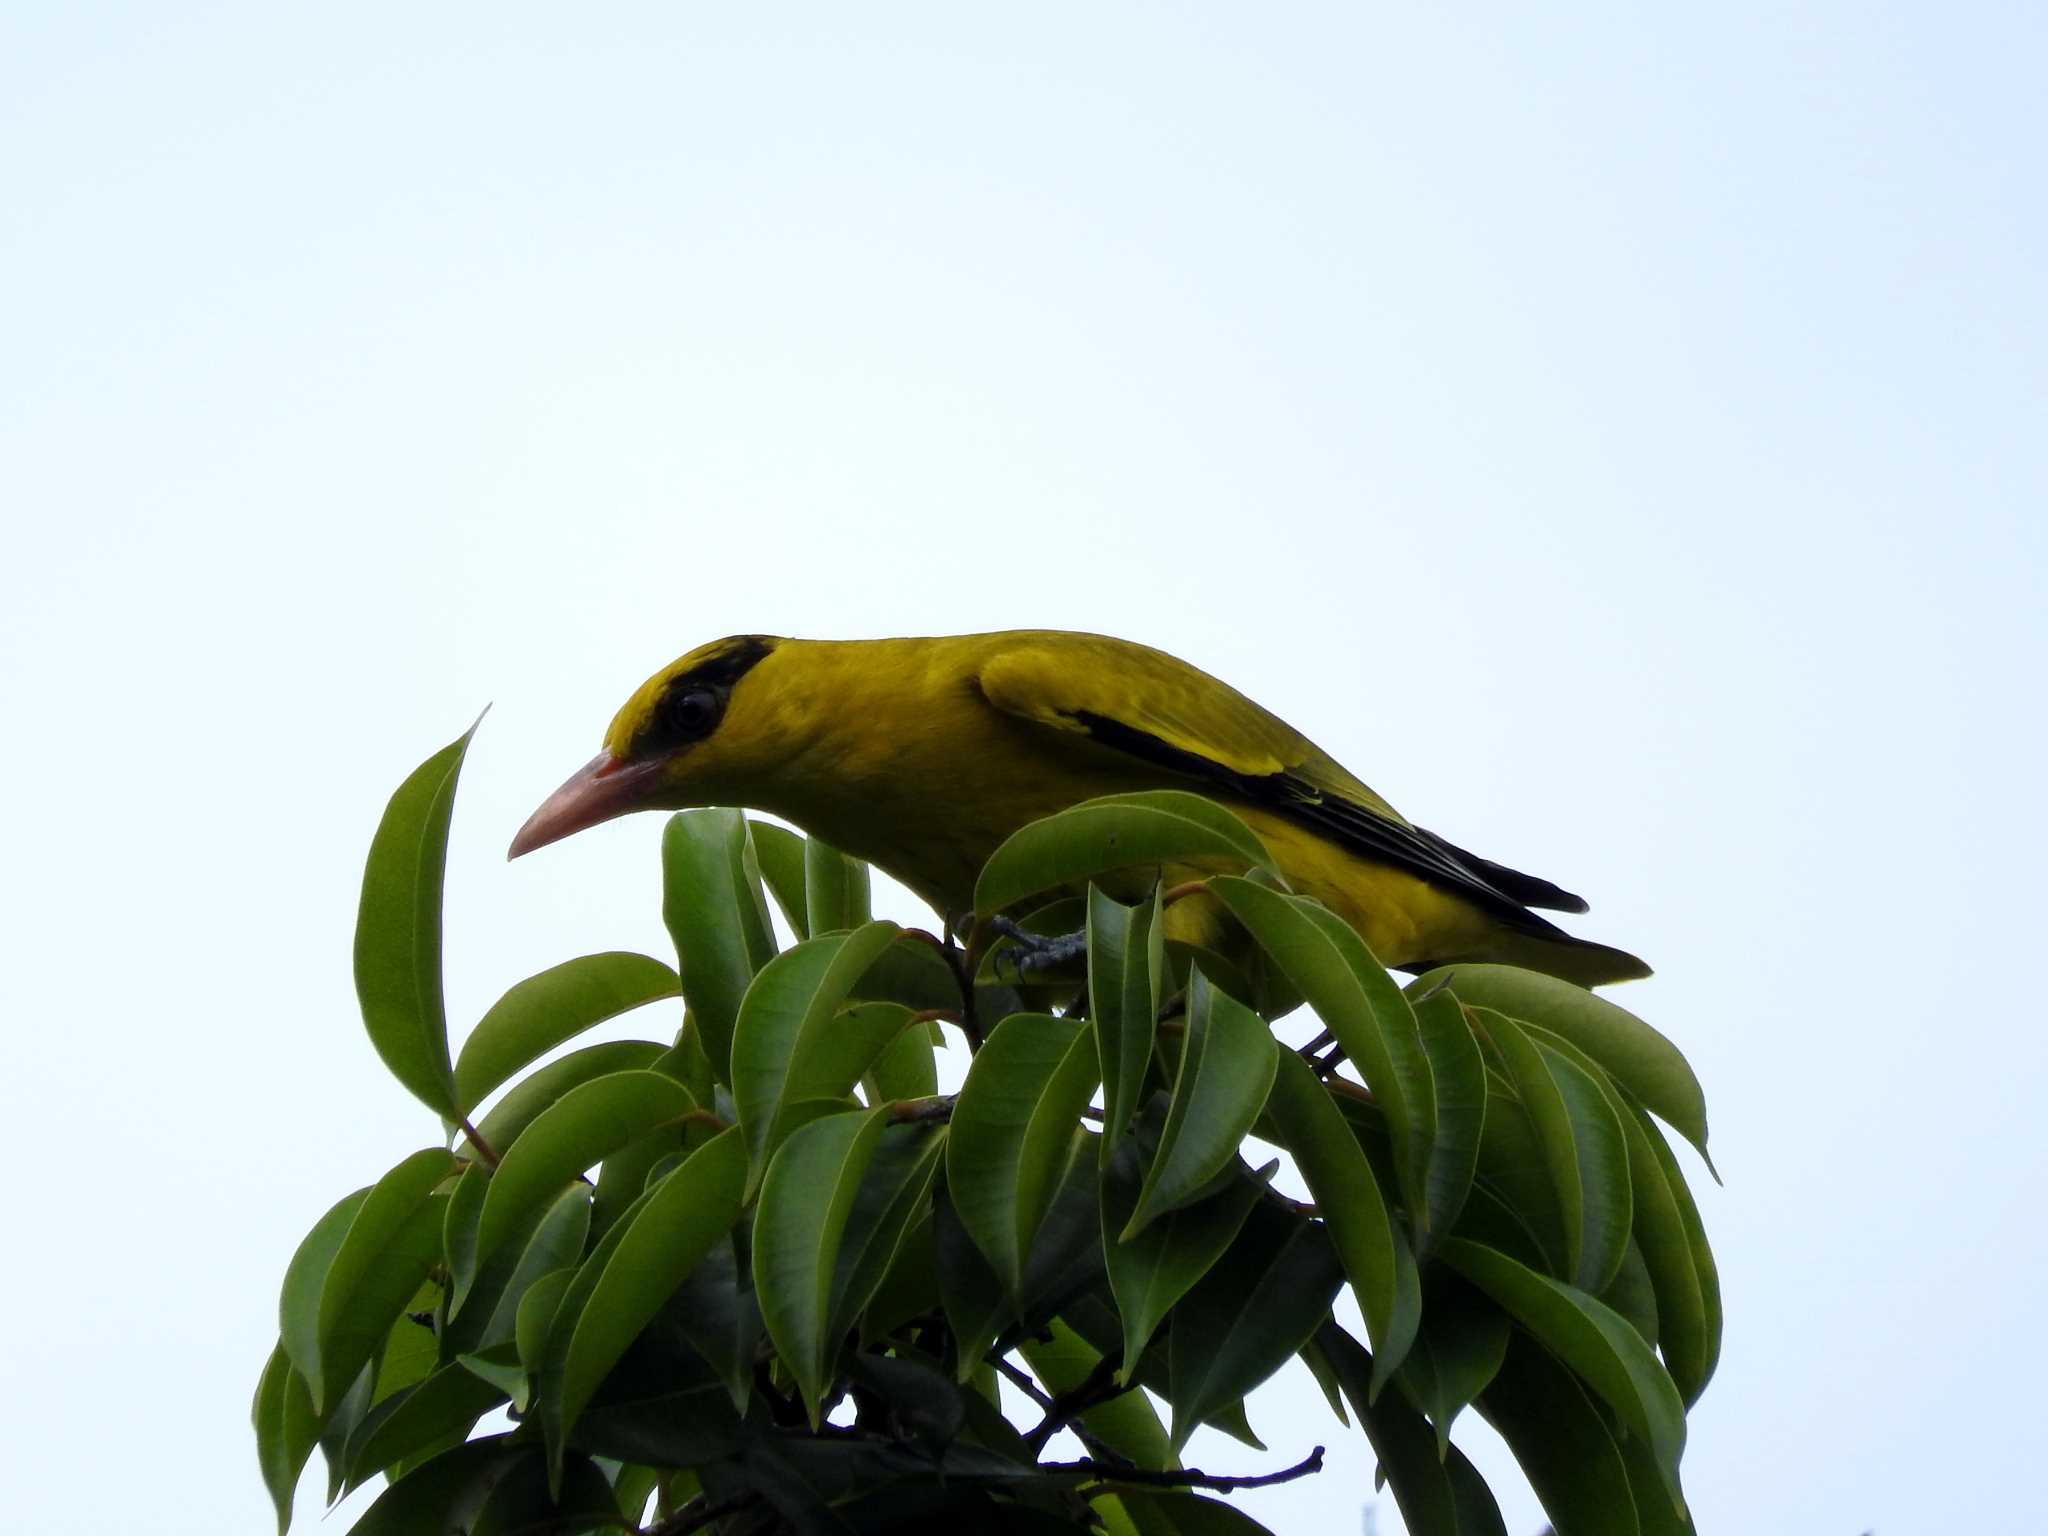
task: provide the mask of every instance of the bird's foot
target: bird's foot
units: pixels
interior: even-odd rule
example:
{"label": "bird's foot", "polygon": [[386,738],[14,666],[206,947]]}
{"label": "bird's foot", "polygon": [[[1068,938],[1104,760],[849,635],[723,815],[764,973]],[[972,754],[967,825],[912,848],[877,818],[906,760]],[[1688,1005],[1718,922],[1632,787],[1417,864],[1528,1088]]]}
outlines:
{"label": "bird's foot", "polygon": [[998,953],[997,963],[999,967],[1006,961],[1014,970],[1016,979],[1021,982],[1031,976],[1056,970],[1084,956],[1086,952],[1086,929],[1050,936],[1030,933],[1005,916],[996,916],[990,920],[990,930],[1011,942],[1009,946]]}

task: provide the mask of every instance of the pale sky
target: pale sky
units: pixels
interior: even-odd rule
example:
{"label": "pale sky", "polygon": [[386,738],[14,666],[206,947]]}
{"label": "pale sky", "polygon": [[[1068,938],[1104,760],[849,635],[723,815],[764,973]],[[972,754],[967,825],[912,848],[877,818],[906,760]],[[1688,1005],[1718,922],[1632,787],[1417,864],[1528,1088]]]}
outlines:
{"label": "pale sky", "polygon": [[[2039,1519],[2043,1128],[2041,711],[2048,457],[2047,14],[2037,4],[1783,7],[929,7],[35,6],[0,21],[0,693],[6,731],[0,1138],[25,1199],[1,1282],[7,1522],[26,1531],[258,1531],[270,1520],[245,1417],[288,1255],[315,1216],[438,1131],[378,1065],[355,1016],[349,946],[362,854],[388,791],[486,704],[450,852],[448,989],[458,1029],[521,975],[594,948],[664,952],[655,817],[629,818],[508,868],[502,848],[645,674],[696,643],[736,630],[847,637],[1036,625],[1104,630],[1174,650],[1276,709],[1427,827],[1590,897],[1576,930],[1642,953],[1660,974],[1616,994],[1685,1049],[1706,1086],[1722,1189],[1687,1155],[1727,1290],[1726,1353],[1693,1422],[1685,1475],[1702,1533],[2024,1530]],[[1200,1465],[1252,1473],[1331,1446],[1322,1476],[1243,1500],[1280,1532],[1353,1531],[1373,1494],[1368,1450],[1296,1371],[1252,1401],[1272,1455],[1198,1439]],[[1540,1517],[1495,1444],[1469,1419],[1459,1429],[1522,1534]]]}

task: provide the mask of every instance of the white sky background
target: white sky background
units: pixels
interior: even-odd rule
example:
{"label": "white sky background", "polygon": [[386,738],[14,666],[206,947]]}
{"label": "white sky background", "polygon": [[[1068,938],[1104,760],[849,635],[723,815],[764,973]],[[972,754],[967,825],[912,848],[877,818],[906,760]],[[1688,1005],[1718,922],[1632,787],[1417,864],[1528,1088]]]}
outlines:
{"label": "white sky background", "polygon": [[[1175,650],[1277,709],[1430,828],[1590,896],[1577,930],[1642,952],[1660,973],[1619,996],[1677,1040],[1705,1080],[1724,1190],[1694,1171],[1727,1290],[1727,1353],[1694,1421],[1686,1476],[1702,1532],[2026,1529],[2039,1513],[2044,1040],[2040,1006],[2042,593],[2048,478],[2044,20],[2034,4],[1727,8],[1032,7],[722,12],[678,7],[16,7],[0,26],[0,669],[5,1158],[17,1184],[0,1420],[10,1525],[41,1530],[257,1531],[269,1521],[245,1417],[286,1258],[318,1213],[437,1131],[382,1071],[356,1022],[348,954],[362,853],[389,790],[492,700],[458,803],[449,888],[450,1015],[462,1024],[522,974],[596,947],[660,953],[656,818],[628,819],[507,868],[502,847],[643,675],[698,641],[739,630],[845,637],[1035,625],[1104,629]],[[1356,1530],[1371,1459],[1299,1375],[1252,1405],[1273,1455],[1202,1443],[1201,1465],[1249,1473],[1331,1445],[1322,1477],[1244,1501],[1283,1531]],[[1539,1523],[1532,1500],[1469,1429],[1518,1533]]]}

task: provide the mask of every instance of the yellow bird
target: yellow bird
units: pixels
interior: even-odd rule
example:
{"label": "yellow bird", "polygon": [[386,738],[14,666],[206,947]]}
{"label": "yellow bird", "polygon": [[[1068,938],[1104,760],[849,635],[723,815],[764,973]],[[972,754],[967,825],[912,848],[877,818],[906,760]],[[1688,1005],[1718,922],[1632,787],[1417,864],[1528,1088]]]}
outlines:
{"label": "yellow bird", "polygon": [[[1222,682],[1159,650],[1105,636],[1055,631],[1015,631],[977,635],[836,642],[739,635],[698,647],[649,678],[615,716],[600,753],[535,811],[510,846],[512,858],[629,811],[723,805],[763,809],[886,871],[946,915],[968,911],[979,868],[1002,841],[1025,824],[1095,796],[1142,789],[1191,788],[1229,806],[1260,835],[1290,885],[1350,921],[1383,964],[1410,970],[1464,960],[1515,964],[1590,986],[1649,975],[1633,955],[1573,937],[1529,909],[1584,912],[1585,902],[1548,882],[1472,855],[1416,825],[1293,728]],[[1219,949],[1229,920],[1218,902],[1194,898],[1169,908],[1168,936]]]}

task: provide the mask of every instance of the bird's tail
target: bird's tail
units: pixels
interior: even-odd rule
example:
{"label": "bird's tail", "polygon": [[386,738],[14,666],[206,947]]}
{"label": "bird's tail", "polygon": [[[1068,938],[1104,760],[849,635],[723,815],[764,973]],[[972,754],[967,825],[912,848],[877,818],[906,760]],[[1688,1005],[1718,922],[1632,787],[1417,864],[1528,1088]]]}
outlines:
{"label": "bird's tail", "polygon": [[1544,973],[1588,988],[1651,976],[1653,970],[1638,957],[1616,948],[1562,934],[1551,936],[1523,933],[1508,929],[1495,929],[1481,951],[1431,963],[1437,965],[1462,962],[1506,964]]}

